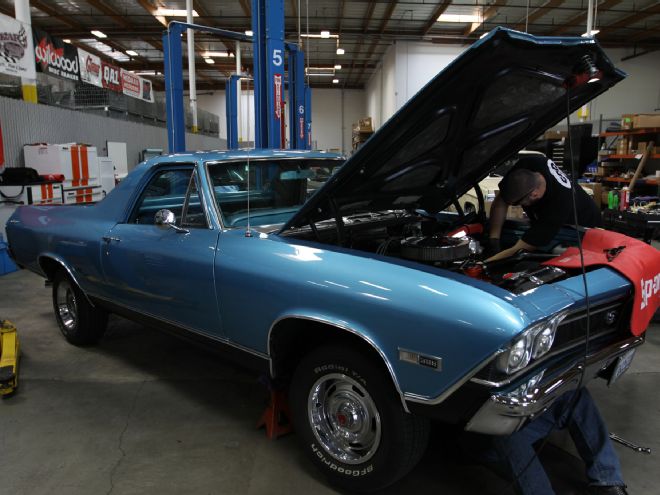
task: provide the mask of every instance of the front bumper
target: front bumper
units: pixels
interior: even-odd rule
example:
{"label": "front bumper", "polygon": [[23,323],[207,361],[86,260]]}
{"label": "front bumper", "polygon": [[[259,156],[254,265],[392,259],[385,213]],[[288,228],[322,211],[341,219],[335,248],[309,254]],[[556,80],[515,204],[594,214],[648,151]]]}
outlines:
{"label": "front bumper", "polygon": [[[632,337],[601,349],[591,354],[584,360],[579,361],[559,370],[555,370],[547,376],[543,376],[538,383],[521,393],[520,388],[521,381],[517,381],[516,385],[507,390],[492,394],[468,422],[465,429],[469,431],[493,435],[508,435],[520,429],[529,421],[546,411],[555,400],[563,394],[575,389],[587,380],[594,378],[609,368],[619,356],[643,343],[644,337]],[[535,370],[526,376],[530,378],[542,370]],[[522,382],[524,386],[529,378],[525,378]],[[580,378],[584,370],[584,381]]]}

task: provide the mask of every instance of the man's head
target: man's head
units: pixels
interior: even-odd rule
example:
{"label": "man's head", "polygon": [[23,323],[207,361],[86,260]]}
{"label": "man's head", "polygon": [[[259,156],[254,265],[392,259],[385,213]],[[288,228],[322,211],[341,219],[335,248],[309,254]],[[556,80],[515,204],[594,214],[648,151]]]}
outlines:
{"label": "man's head", "polygon": [[515,206],[530,206],[542,198],[545,192],[546,186],[543,176],[539,173],[522,168],[518,168],[510,171],[499,183],[499,190],[500,196],[507,204]]}

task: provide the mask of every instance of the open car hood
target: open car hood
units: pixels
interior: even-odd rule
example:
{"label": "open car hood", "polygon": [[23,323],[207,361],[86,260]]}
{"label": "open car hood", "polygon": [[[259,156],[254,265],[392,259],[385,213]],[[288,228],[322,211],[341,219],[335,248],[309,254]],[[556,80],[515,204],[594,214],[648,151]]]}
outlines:
{"label": "open car hood", "polygon": [[[574,111],[624,78],[627,74],[615,68],[595,39],[578,37],[538,37],[502,28],[496,28],[453,61],[392,116],[289,221],[282,230],[330,218],[337,218],[362,212],[412,208],[434,212],[441,211],[505,160],[511,157],[547,129],[565,118],[568,110]],[[598,69],[599,80],[589,83],[589,61]]]}

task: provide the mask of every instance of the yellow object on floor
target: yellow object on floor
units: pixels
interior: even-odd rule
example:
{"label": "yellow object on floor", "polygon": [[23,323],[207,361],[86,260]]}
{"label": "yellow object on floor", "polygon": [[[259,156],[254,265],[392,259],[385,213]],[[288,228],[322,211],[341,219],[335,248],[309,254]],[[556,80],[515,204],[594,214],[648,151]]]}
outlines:
{"label": "yellow object on floor", "polygon": [[5,396],[11,394],[16,390],[18,383],[18,365],[20,348],[16,329],[12,323],[7,320],[0,320],[0,395]]}

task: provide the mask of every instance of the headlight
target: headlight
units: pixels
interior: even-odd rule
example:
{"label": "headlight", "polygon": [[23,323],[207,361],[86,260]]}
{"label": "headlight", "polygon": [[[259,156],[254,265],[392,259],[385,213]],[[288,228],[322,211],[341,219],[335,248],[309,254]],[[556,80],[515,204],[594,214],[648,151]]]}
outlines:
{"label": "headlight", "polygon": [[545,354],[551,349],[559,323],[565,318],[566,313],[562,313],[550,319],[534,325],[526,330],[512,343],[511,347],[497,358],[496,366],[498,370],[507,374],[513,374],[528,365],[532,359],[537,359]]}

